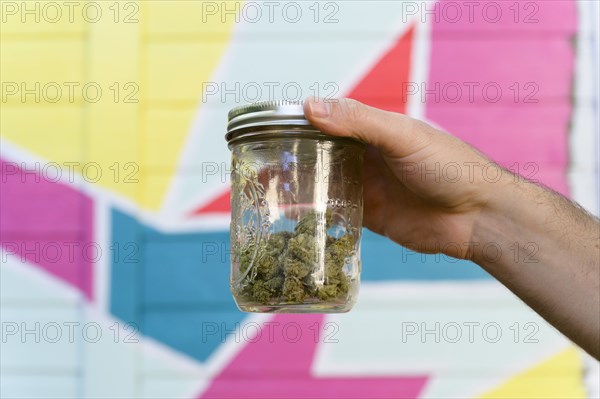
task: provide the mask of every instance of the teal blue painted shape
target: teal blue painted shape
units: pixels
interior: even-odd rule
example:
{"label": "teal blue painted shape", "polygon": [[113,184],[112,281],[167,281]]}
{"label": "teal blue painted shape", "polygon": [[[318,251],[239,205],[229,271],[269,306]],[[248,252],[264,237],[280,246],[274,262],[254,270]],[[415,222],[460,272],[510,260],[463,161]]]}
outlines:
{"label": "teal blue painted shape", "polygon": [[[125,321],[139,325],[140,320],[139,316],[141,287],[139,276],[142,272],[142,263],[140,246],[142,241],[143,227],[132,218],[125,214],[113,209],[111,217],[112,223],[110,255],[112,261],[110,279],[110,312]],[[133,253],[125,253],[126,250],[133,251]]]}
{"label": "teal blue painted shape", "polygon": [[[168,234],[162,233],[140,223],[134,218],[116,210],[112,210],[112,255],[110,305],[111,311],[116,317],[139,326],[141,333],[166,344],[200,361],[205,361],[224,340],[220,332],[232,331],[246,315],[237,309],[228,288],[229,266],[229,234],[223,232]],[[212,333],[216,324],[219,332],[201,336],[203,329],[208,328]]]}
{"label": "teal blue painted shape", "polygon": [[409,280],[420,281],[458,280],[469,280],[492,279],[490,275],[474,263],[449,257],[444,255],[430,255],[420,254],[402,247],[388,239],[363,228],[362,246],[361,248],[362,266],[361,281]]}
{"label": "teal blue painted shape", "polygon": [[226,307],[208,307],[201,308],[182,306],[174,307],[157,307],[144,311],[142,323],[145,332],[165,344],[195,359],[202,361],[206,360],[220,344],[224,343],[227,337],[239,341],[247,337],[244,329],[239,329],[235,332],[244,315],[236,308]]}

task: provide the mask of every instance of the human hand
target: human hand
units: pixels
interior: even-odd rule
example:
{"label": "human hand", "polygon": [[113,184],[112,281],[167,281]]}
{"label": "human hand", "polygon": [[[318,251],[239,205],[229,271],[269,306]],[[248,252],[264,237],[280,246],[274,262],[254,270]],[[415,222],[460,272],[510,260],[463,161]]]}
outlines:
{"label": "human hand", "polygon": [[[364,225],[371,230],[415,251],[429,253],[442,253],[462,259],[471,259],[473,255],[472,239],[477,220],[492,195],[492,181],[485,178],[484,172],[490,175],[505,172],[472,147],[456,138],[425,123],[401,114],[388,112],[367,106],[351,99],[325,100],[310,98],[305,102],[304,109],[306,117],[315,127],[328,134],[355,138],[369,145],[365,155],[364,174]],[[498,168],[493,172],[487,171],[491,167]]]}

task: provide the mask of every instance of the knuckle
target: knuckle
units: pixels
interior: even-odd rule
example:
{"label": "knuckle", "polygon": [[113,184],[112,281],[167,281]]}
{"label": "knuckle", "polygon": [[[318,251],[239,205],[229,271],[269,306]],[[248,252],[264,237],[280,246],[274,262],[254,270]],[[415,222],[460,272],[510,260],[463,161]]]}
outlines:
{"label": "knuckle", "polygon": [[341,100],[340,104],[344,117],[352,121],[359,121],[363,116],[364,106],[359,102],[353,99],[346,98]]}

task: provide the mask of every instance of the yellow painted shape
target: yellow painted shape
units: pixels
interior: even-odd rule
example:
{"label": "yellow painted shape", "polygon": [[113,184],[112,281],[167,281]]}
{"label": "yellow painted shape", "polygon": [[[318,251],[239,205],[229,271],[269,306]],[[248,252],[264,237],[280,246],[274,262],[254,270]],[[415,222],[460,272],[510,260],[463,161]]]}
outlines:
{"label": "yellow painted shape", "polygon": [[144,65],[148,65],[146,85],[148,100],[151,104],[164,105],[167,101],[175,104],[196,105],[202,101],[201,94],[204,86],[209,81],[215,70],[227,43],[222,41],[210,42],[194,41],[192,42],[162,42],[149,44]]}
{"label": "yellow painted shape", "polygon": [[146,134],[140,145],[140,156],[141,162],[144,166],[142,178],[143,188],[138,194],[138,202],[143,203],[151,203],[156,193],[161,190],[170,183],[172,176],[172,159],[165,158],[164,154],[176,154],[175,159],[179,158],[182,147],[176,140],[168,140],[173,132],[189,131],[191,120],[187,117],[196,111],[196,107],[188,108],[164,109],[154,107],[146,110],[142,123],[142,129]]}
{"label": "yellow painted shape", "polygon": [[537,398],[544,399],[555,398],[559,399],[570,398],[586,398],[586,393],[583,384],[583,369],[581,356],[576,348],[571,347],[527,370],[517,375],[498,387],[484,394],[481,398]]}
{"label": "yellow painted shape", "polygon": [[86,29],[86,19],[92,21],[96,19],[94,4],[88,6],[83,2],[65,2],[49,0],[37,0],[35,1],[0,1],[0,11],[2,26],[2,35],[25,35],[58,34],[83,34]]}
{"label": "yellow painted shape", "polygon": [[[174,2],[154,1],[144,3],[143,29],[147,43],[142,64],[145,68],[142,83],[145,113],[142,117],[142,131],[139,139],[143,146],[142,168],[144,172],[144,185],[140,201],[143,206],[152,209],[159,207],[172,179],[179,161],[179,157],[194,118],[201,104],[203,83],[210,81],[229,43],[229,36],[234,25],[233,17],[224,23],[219,19],[214,18],[204,23],[198,18],[198,11],[202,6],[202,2],[180,1]],[[217,40],[208,32],[217,32],[224,33]]]}
{"label": "yellow painted shape", "polygon": [[[213,1],[164,0],[155,0],[148,3],[146,15],[146,33],[150,35],[200,35],[204,34],[229,35],[232,23],[240,13],[242,2],[236,1],[217,2]],[[181,9],[185,9],[185,13],[181,13]]]}
{"label": "yellow painted shape", "polygon": [[[83,56],[85,47],[82,39],[72,38],[52,40],[37,39],[33,40],[15,40],[5,39],[2,34],[0,65],[0,78],[2,82],[2,105],[38,105],[53,106],[57,104],[76,104],[82,101],[83,88],[86,83],[84,71],[84,61]],[[2,132],[8,134],[12,132]]]}
{"label": "yellow painted shape", "polygon": [[136,201],[143,204],[152,202],[156,196],[156,193],[162,190],[171,183],[172,174],[167,174],[159,170],[153,169],[143,169],[138,187],[138,190],[136,194]]}
{"label": "yellow painted shape", "polygon": [[[25,83],[29,89],[37,82],[78,83],[73,100],[64,92],[57,104],[29,95],[24,103],[18,94],[3,101],[1,132],[3,138],[42,158],[59,163],[69,162],[94,163],[100,165],[101,176],[96,184],[129,198],[145,209],[158,210],[175,172],[182,149],[201,100],[202,83],[210,80],[228,44],[235,18],[227,18],[224,24],[220,18],[211,18],[202,23],[201,14],[204,6],[201,2],[183,1],[133,1],[120,3],[117,17],[114,2],[92,2],[102,7],[102,18],[92,23],[82,20],[82,13],[75,13],[73,23],[66,19],[53,24],[45,17],[37,24],[35,14],[22,23],[19,14],[10,15],[0,40],[2,46],[1,77],[3,82]],[[100,87],[103,93],[96,102],[83,97],[81,87],[90,82]],[[41,14],[46,3],[39,3]]]}
{"label": "yellow painted shape", "polygon": [[99,2],[104,8],[103,13],[109,17],[90,25],[88,54],[83,56],[87,61],[90,80],[98,83],[106,92],[99,103],[90,104],[88,108],[86,151],[87,161],[100,164],[103,174],[98,184],[130,199],[136,202],[143,187],[142,173],[139,154],[140,137],[141,133],[139,121],[143,104],[140,73],[140,54],[142,50],[141,30],[142,12],[138,3],[119,3],[118,23],[114,18],[115,2]]}
{"label": "yellow painted shape", "polygon": [[174,132],[189,131],[191,122],[188,116],[196,111],[196,108],[188,108],[166,109],[152,107],[146,111],[143,121],[143,129],[146,135],[140,145],[141,159],[148,173],[160,172],[162,174],[170,174],[172,161],[169,159],[165,159],[164,154],[176,154],[178,159],[182,146],[173,140],[168,140]]}
{"label": "yellow painted shape", "polygon": [[[26,149],[42,155],[45,160],[62,164],[66,162],[76,162],[81,164],[84,162],[82,129],[84,125],[82,106],[78,105],[34,106],[33,105],[16,107],[3,106],[0,121],[0,130],[2,138],[17,143]],[[60,165],[67,168],[67,165]]]}

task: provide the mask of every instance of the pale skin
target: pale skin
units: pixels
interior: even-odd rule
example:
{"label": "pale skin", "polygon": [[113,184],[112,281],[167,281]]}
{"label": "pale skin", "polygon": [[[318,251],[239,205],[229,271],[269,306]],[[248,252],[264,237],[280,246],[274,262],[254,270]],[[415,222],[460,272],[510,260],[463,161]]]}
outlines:
{"label": "pale skin", "polygon": [[576,204],[543,186],[518,177],[499,167],[475,149],[458,139],[423,122],[404,115],[376,109],[349,99],[327,101],[311,98],[305,102],[304,111],[311,124],[327,134],[354,138],[368,144],[364,165],[364,226],[416,252],[439,253],[475,262],[507,287],[556,328],[598,360],[600,356],[600,221]]}

